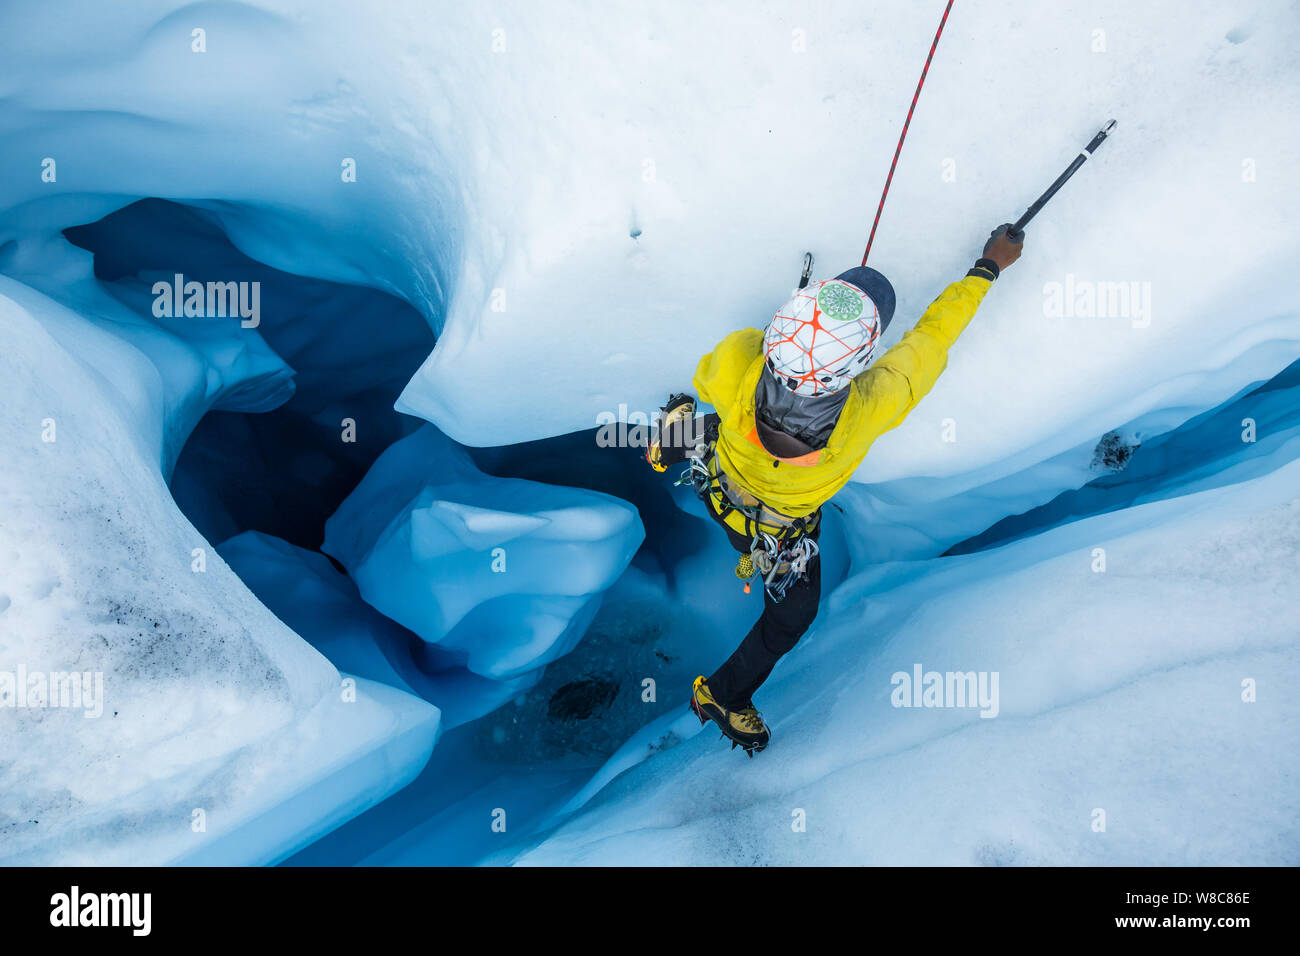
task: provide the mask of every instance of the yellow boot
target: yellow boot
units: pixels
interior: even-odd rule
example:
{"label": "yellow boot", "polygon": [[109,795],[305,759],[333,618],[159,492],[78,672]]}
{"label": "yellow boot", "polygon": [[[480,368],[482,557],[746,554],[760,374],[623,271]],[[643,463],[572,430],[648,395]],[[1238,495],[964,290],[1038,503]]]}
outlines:
{"label": "yellow boot", "polygon": [[741,746],[751,758],[755,752],[764,750],[770,740],[770,732],[758,711],[751,706],[737,711],[730,711],[718,704],[710,692],[703,676],[698,676],[694,682],[691,708],[702,724],[712,720],[720,729],[724,737],[732,740],[732,747]]}

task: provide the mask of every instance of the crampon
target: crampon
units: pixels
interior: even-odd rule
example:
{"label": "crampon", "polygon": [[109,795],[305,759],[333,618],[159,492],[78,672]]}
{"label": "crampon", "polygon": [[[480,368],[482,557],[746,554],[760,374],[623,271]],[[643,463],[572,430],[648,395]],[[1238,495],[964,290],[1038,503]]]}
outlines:
{"label": "crampon", "polygon": [[731,750],[740,746],[752,760],[755,753],[762,751],[770,742],[771,734],[757,710],[751,706],[739,711],[729,711],[716,703],[702,676],[696,679],[690,703],[691,709],[703,725],[711,721],[721,730],[721,738],[731,740]]}

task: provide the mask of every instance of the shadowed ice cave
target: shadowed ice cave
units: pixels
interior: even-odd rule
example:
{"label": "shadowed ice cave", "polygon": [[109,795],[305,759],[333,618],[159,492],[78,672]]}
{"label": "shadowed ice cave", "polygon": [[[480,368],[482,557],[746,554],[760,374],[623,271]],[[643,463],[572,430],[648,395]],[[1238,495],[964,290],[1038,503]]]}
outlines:
{"label": "shadowed ice cave", "polygon": [[[324,523],[382,450],[420,424],[391,410],[394,399],[435,344],[425,319],[410,305],[381,291],[290,274],[265,265],[239,252],[205,209],[145,198],[94,222],[64,230],[70,241],[94,253],[94,273],[120,300],[137,303],[147,315],[150,283],[182,274],[186,280],[260,283],[258,333],[295,372],[293,397],[274,410],[258,414],[212,411],[196,427],[177,462],[171,483],[174,496],[195,527],[214,543],[248,530],[257,530],[307,548],[319,547]],[[344,441],[345,418],[356,425]]]}

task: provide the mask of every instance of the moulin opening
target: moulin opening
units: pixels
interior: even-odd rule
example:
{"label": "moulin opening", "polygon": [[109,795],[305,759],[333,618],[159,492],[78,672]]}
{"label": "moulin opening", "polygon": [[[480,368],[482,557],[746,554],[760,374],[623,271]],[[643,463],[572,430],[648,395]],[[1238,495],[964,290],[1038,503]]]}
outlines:
{"label": "moulin opening", "polygon": [[136,298],[156,280],[171,284],[178,275],[187,283],[256,283],[258,314],[255,320],[228,319],[249,326],[294,370],[292,397],[272,410],[255,412],[210,411],[195,427],[178,458],[171,479],[172,494],[182,510],[208,541],[219,542],[247,530],[261,531],[306,548],[319,548],[325,521],[384,449],[420,424],[392,410],[393,400],[434,346],[434,336],[425,319],[408,303],[379,290],[286,273],[246,256],[230,240],[214,215],[204,208],[151,198],[139,200],[96,221],[63,230],[68,240],[94,254],[94,274],[115,296]]}

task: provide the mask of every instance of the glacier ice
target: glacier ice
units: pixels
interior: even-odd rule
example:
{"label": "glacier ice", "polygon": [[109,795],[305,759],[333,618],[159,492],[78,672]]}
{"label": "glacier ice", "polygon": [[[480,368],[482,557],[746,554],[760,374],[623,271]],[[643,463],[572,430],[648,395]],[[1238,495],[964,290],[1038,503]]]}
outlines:
{"label": "glacier ice", "polygon": [[323,654],[342,671],[407,691],[435,704],[440,712],[443,730],[473,720],[526,690],[541,674],[535,673],[500,681],[482,677],[458,666],[427,672],[420,669],[419,638],[364,603],[351,579],[337,570],[324,555],[251,530],[221,543],[219,553],[270,611]]}
{"label": "glacier ice", "polygon": [[133,327],[121,337],[10,279],[0,278],[0,319],[7,333],[0,374],[7,387],[0,429],[8,464],[0,473],[0,667],[38,672],[72,671],[98,674],[104,689],[102,712],[91,721],[75,710],[4,705],[0,738],[0,860],[11,863],[274,862],[411,779],[427,759],[437,730],[437,710],[422,700],[381,685],[359,682],[353,701],[344,700],[340,672],[266,611],[187,522],[166,493],[157,445],[166,413],[152,360],[167,352],[144,353],[132,345]]}
{"label": "glacier ice", "polygon": [[1300,360],[1265,383],[1152,439],[1144,440],[1140,426],[1131,426],[1124,431],[1140,444],[1119,475],[1103,475],[1077,488],[1071,488],[1044,505],[1003,519],[975,536],[950,548],[948,553],[963,553],[1000,544],[1024,531],[1035,532],[1056,523],[1104,510],[1113,510],[1153,498],[1241,482],[1274,469],[1279,449],[1290,444],[1293,458],[1300,450]]}
{"label": "glacier ice", "polygon": [[364,600],[428,642],[431,666],[461,664],[476,675],[499,680],[519,677],[567,653],[581,637],[599,606],[600,596],[626,567],[644,536],[641,521],[629,503],[592,492],[482,474],[463,450],[429,425],[389,448],[327,523],[323,550],[346,566]]}
{"label": "glacier ice", "polygon": [[[872,259],[900,290],[895,336],[968,261],[987,228],[1014,215],[1104,117],[1119,116],[1117,137],[1034,224],[1026,258],[998,282],[934,391],[903,426],[882,438],[833,509],[840,545],[821,621],[772,679],[777,744],[743,776],[679,726],[675,687],[735,644],[753,612],[730,583],[727,551],[687,498],[650,479],[588,478],[627,449],[592,449],[588,431],[599,416],[644,414],[687,381],[697,357],[730,329],[766,322],[810,246],[828,272],[855,262],[901,115],[934,13],[911,4],[822,3],[791,21],[787,5],[585,7],[561,30],[550,8],[386,2],[361,31],[343,0],[141,5],[12,0],[0,6],[0,321],[8,334],[0,362],[0,663],[103,669],[111,717],[0,710],[0,860],[270,862],[328,846],[355,862],[802,860],[975,862],[1297,862],[1286,788],[1297,748],[1296,714],[1274,689],[1296,678],[1289,582],[1274,573],[1293,556],[1294,402],[1276,383],[1299,349],[1297,193],[1286,170],[1300,143],[1293,11],[1212,6],[1185,18],[1121,0],[1025,6],[1006,24],[955,11],[912,128]],[[152,318],[146,294],[171,269],[255,276],[287,309],[258,328]],[[996,720],[878,709],[890,671],[944,660],[1004,672],[1004,710]],[[607,672],[629,607],[648,618],[665,604],[660,696],[652,707],[621,684],[596,735],[576,715],[608,700]],[[333,543],[361,572],[350,581],[317,552],[323,521],[392,443],[404,468],[378,467],[367,481],[395,490],[372,517],[341,510]],[[1127,470],[1101,478],[1089,466],[1099,438],[1115,430],[1142,437]],[[563,592],[546,529],[562,530],[593,573]],[[508,802],[526,821],[507,850],[475,828],[484,810]],[[609,498],[524,486],[506,506],[489,492],[507,477],[636,499],[647,526]],[[506,578],[531,577],[538,594],[482,575],[481,548],[509,534]],[[722,814],[691,801],[679,782],[721,778],[731,781]],[[566,685],[570,723],[513,733],[512,716],[544,714]],[[466,480],[458,496],[412,451],[428,446]],[[528,754],[559,752],[576,726],[591,752],[529,766]],[[1108,835],[1064,827],[1100,804],[1111,812]],[[1004,68],[1008,43],[1035,56],[1036,83]],[[792,841],[787,816],[794,801],[810,812],[808,840]],[[1232,698],[1244,676],[1262,675],[1254,711]],[[1118,286],[1138,293],[1118,315],[1099,307]],[[623,661],[639,680],[653,657],[646,642]],[[1236,804],[1225,780],[1266,771]],[[1107,574],[1080,574],[1094,547],[1107,547]],[[506,462],[521,441],[556,463]],[[547,494],[567,520],[537,524]],[[342,418],[358,421],[356,446],[337,440]],[[1245,417],[1259,424],[1258,444],[1239,442]]]}

